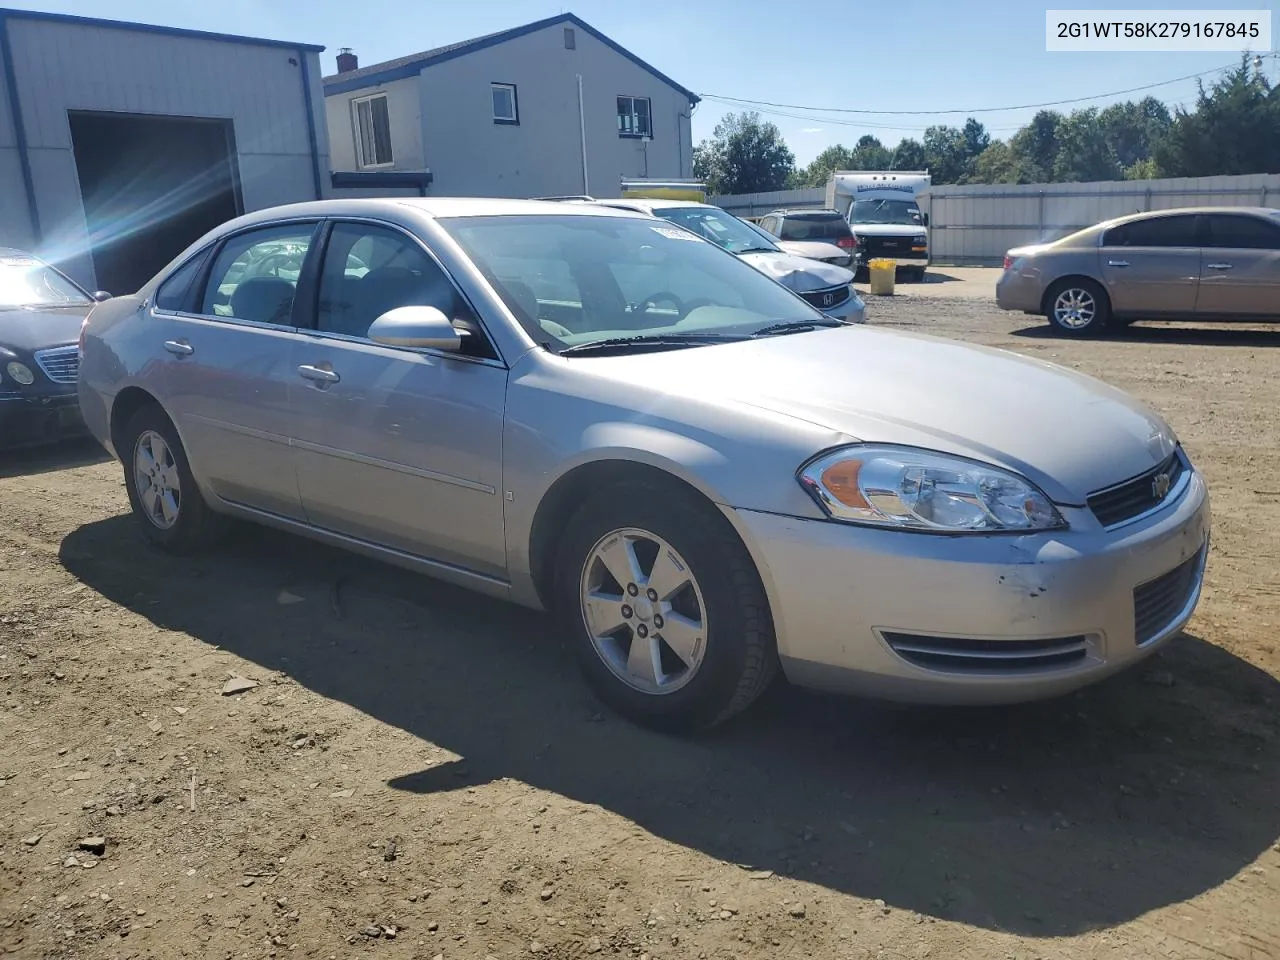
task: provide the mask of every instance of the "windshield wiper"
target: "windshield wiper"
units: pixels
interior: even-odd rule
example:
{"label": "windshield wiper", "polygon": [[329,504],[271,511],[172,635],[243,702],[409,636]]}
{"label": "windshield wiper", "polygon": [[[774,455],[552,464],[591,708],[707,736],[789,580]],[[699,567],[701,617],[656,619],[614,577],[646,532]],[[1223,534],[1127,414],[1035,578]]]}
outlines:
{"label": "windshield wiper", "polygon": [[590,352],[621,352],[634,347],[653,347],[660,348],[696,346],[717,343],[743,341],[746,337],[723,334],[706,334],[684,333],[680,334],[643,335],[619,337],[571,345],[560,350],[560,355],[589,353]]}
{"label": "windshield wiper", "polygon": [[738,250],[737,253],[741,254],[751,252],[777,252],[776,248],[761,246],[751,246]]}
{"label": "windshield wiper", "polygon": [[752,334],[752,338],[807,331],[822,327],[826,328],[848,326],[846,322],[833,318],[792,321],[786,321],[773,324],[756,331]]}

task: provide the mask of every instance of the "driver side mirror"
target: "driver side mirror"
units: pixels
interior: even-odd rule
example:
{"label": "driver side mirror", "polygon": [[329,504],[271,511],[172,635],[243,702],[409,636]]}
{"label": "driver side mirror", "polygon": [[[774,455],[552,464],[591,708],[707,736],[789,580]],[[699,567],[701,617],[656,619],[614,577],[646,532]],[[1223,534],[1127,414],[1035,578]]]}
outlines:
{"label": "driver side mirror", "polygon": [[922,222],[924,226],[928,227],[929,223],[929,213],[922,213]]}
{"label": "driver side mirror", "polygon": [[367,336],[374,342],[389,346],[423,349],[435,349],[452,352],[461,349],[462,337],[445,314],[435,307],[415,305],[396,308],[378,317],[369,328]]}
{"label": "driver side mirror", "polygon": [[93,293],[92,298],[98,302],[104,302],[113,298],[113,295],[109,292],[102,290],[100,290]]}

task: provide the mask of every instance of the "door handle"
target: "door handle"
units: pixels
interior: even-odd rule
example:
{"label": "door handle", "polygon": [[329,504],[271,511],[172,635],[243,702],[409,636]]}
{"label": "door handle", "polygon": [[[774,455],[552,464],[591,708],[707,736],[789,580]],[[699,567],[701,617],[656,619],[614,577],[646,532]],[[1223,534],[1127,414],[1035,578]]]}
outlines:
{"label": "door handle", "polygon": [[304,378],[318,383],[327,384],[336,383],[340,381],[340,376],[334,371],[312,365],[304,364],[298,366],[298,373]]}
{"label": "door handle", "polygon": [[164,341],[164,348],[172,354],[179,356],[186,356],[194,353],[194,348],[189,344],[184,341],[170,340]]}
{"label": "door handle", "polygon": [[1108,266],[1122,268],[1127,267],[1130,265],[1128,261],[1118,260],[1108,260]]}
{"label": "door handle", "polygon": [[1233,269],[1233,265],[1229,263],[1211,263],[1206,265],[1208,269],[1223,270]]}

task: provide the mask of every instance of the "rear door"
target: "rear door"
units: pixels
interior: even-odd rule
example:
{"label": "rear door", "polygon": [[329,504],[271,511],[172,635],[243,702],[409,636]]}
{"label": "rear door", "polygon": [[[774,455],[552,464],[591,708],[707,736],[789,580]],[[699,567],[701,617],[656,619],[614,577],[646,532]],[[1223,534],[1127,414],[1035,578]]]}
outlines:
{"label": "rear door", "polygon": [[1190,315],[1195,311],[1200,278],[1201,257],[1198,235],[1198,214],[1174,214],[1129,222],[1112,228],[1104,234],[1100,251],[1100,270],[1115,313],[1132,315],[1161,316]]}
{"label": "rear door", "polygon": [[197,477],[223,500],[297,520],[303,518],[290,443],[290,406],[298,386],[290,363],[296,329],[293,317],[296,289],[311,250],[319,222],[307,219],[252,228],[223,240],[181,309],[169,309],[169,302],[160,296],[152,310],[166,320],[156,331],[165,352],[166,409],[173,417]]}
{"label": "rear door", "polygon": [[1209,317],[1280,316],[1280,219],[1248,214],[1207,214],[1197,313]]}

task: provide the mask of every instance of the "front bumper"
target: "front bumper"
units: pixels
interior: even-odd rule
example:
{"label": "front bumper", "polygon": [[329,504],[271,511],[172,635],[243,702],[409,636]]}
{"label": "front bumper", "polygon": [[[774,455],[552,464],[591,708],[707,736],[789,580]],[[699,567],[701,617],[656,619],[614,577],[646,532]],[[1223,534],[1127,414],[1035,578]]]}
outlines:
{"label": "front bumper", "polygon": [[73,392],[46,395],[0,394],[0,449],[8,449],[54,442],[83,435],[87,432],[79,410],[77,394]]}
{"label": "front bumper", "polygon": [[[940,536],[876,529],[741,510],[736,511],[769,593],[784,672],[797,685],[900,701],[941,704],[995,704],[1049,698],[1088,685],[1144,659],[1177,635],[1198,603],[1210,525],[1208,493],[1201,477],[1195,473],[1182,498],[1141,521],[1105,532],[1086,508],[1063,508],[1069,527],[1062,531],[1021,536]],[[1135,598],[1135,587],[1165,584],[1176,568],[1187,576],[1156,610],[1157,625],[1151,627],[1149,600]],[[1138,608],[1148,613],[1141,643]],[[969,651],[972,656],[947,656],[947,650]],[[1042,657],[1035,651],[1071,651]]]}
{"label": "front bumper", "polygon": [[852,323],[866,323],[866,303],[860,296],[854,293],[843,303],[835,307],[822,310],[828,315]]}

